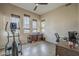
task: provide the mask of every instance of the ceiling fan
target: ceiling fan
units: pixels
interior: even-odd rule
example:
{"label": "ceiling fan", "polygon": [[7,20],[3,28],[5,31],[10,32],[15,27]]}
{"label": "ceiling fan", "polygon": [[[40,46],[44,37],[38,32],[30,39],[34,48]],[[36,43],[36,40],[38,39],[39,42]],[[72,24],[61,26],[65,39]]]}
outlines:
{"label": "ceiling fan", "polygon": [[33,10],[36,11],[38,6],[41,5],[48,5],[48,3],[35,3],[35,6]]}

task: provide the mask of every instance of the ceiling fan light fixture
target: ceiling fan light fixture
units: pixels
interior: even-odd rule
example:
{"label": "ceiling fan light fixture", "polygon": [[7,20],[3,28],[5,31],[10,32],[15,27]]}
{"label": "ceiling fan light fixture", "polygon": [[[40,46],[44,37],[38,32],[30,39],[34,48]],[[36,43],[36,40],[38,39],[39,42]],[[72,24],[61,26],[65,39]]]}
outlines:
{"label": "ceiling fan light fixture", "polygon": [[38,7],[38,5],[48,5],[48,3],[35,3],[35,6],[33,10],[36,11]]}

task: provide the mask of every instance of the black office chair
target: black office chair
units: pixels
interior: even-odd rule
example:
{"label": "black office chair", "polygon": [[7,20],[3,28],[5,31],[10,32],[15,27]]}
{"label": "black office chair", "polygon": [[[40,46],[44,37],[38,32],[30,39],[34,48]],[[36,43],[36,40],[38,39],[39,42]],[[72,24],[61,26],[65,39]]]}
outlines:
{"label": "black office chair", "polygon": [[59,41],[60,38],[58,33],[55,33],[56,38],[56,42],[60,42]]}

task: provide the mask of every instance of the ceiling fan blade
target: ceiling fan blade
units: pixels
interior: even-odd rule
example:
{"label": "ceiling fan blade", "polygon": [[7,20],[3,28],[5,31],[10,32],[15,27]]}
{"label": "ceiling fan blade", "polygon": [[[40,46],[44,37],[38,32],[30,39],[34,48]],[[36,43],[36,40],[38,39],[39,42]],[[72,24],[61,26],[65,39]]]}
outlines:
{"label": "ceiling fan blade", "polygon": [[34,11],[36,10],[38,6],[35,6]]}
{"label": "ceiling fan blade", "polygon": [[48,3],[39,3],[37,4],[44,5],[48,5]]}

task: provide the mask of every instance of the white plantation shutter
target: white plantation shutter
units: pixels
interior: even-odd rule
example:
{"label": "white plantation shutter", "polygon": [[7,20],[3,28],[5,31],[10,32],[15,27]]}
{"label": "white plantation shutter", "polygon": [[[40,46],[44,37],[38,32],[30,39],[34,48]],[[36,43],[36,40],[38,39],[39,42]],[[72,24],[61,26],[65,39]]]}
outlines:
{"label": "white plantation shutter", "polygon": [[30,17],[28,16],[24,16],[23,26],[24,30],[24,33],[29,33],[30,31]]}

